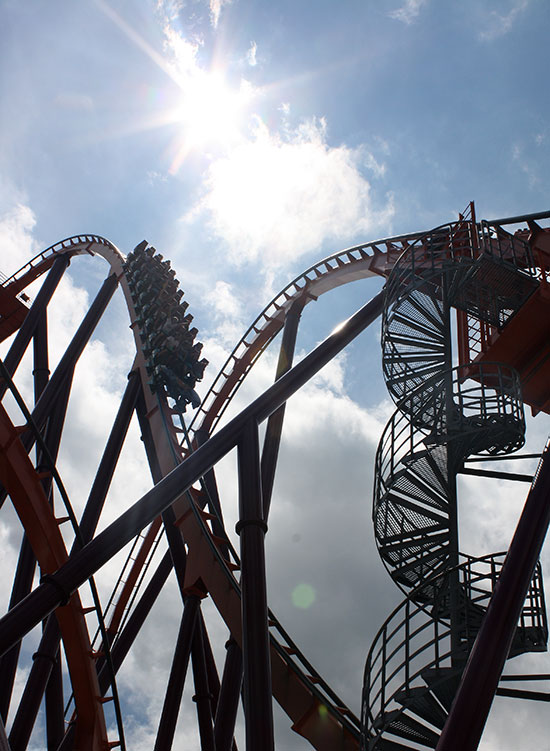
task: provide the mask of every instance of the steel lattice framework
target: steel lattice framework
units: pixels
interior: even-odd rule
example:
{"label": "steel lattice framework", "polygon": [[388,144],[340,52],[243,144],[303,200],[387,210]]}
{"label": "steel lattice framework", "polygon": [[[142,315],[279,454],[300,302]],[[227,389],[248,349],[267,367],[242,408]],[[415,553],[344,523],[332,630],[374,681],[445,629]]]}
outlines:
{"label": "steel lattice framework", "polygon": [[[544,455],[509,552],[476,559],[459,554],[456,479],[469,455],[499,456],[523,446],[523,402],[537,411],[550,411],[548,348],[548,274],[550,267],[550,234],[536,223],[550,213],[477,223],[472,205],[458,221],[431,231],[384,239],[338,252],[306,270],[269,303],[239,341],[201,403],[194,388],[207,364],[171,264],[144,242],[126,257],[110,242],[93,234],[69,238],[39,254],[0,286],[0,338],[14,337],[1,367],[0,393],[16,399],[19,413],[0,404],[1,503],[9,497],[25,531],[7,613],[0,620],[0,749],[26,749],[44,696],[48,750],[125,748],[116,676],[173,569],[182,599],[182,617],[154,750],[171,749],[188,665],[192,661],[201,748],[210,751],[233,751],[236,714],[242,691],[247,751],[274,750],[272,699],[276,699],[292,721],[292,728],[318,750],[476,749],[494,693],[526,694],[497,686],[506,656],[545,649],[548,633],[540,567],[537,562],[549,519],[550,464]],[[264,545],[286,400],[377,318],[382,315],[383,372],[397,411],[382,435],[376,461],[373,519],[378,548],[389,574],[407,597],[383,625],[367,657],[361,722],[321,677],[267,605]],[[136,350],[134,365],[81,518],[76,518],[56,467],[74,369],[118,286],[128,307]],[[52,375],[48,369],[47,308],[71,259],[83,254],[100,255],[110,264],[109,274]],[[291,365],[302,308],[333,288],[374,275],[387,279],[386,287],[298,364]],[[154,486],[102,532],[96,530],[133,414],[137,416]],[[275,383],[222,428],[219,420],[255,362],[282,330]],[[238,457],[240,551],[234,549],[224,528],[223,492],[218,491],[214,466],[235,447]],[[42,636],[12,723],[6,727],[23,637],[42,621]],[[200,604],[211,596],[227,627],[229,638],[221,679],[215,664]],[[106,613],[95,590],[94,574],[129,543],[133,546]],[[12,379],[32,341],[34,405],[24,403]],[[100,637],[92,643],[80,590],[89,580]],[[108,733],[104,706],[112,698],[117,731]],[[41,275],[46,277],[32,305],[24,290]],[[71,683],[63,687],[60,644]],[[197,412],[187,426],[183,416],[189,403]],[[454,364],[452,342],[456,327],[459,365]],[[66,520],[72,525],[71,542],[59,526]],[[265,439],[261,447],[257,427],[266,420]],[[503,227],[524,223],[513,236]],[[38,565],[41,583],[32,588]]]}

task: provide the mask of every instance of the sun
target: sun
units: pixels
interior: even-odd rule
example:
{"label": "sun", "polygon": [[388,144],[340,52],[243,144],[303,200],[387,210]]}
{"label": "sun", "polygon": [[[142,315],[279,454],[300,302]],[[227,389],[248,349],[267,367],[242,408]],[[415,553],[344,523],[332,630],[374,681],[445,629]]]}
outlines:
{"label": "sun", "polygon": [[176,157],[172,161],[170,172],[176,172],[190,152],[226,149],[242,140],[250,104],[253,94],[252,87],[243,78],[238,88],[230,86],[221,72],[214,71],[209,72],[198,69],[185,82],[180,89],[180,100],[173,113],[173,121],[182,129],[178,138]]}
{"label": "sun", "polygon": [[[176,136],[170,148],[170,173],[176,173],[191,153],[209,155],[215,151],[225,150],[243,140],[246,123],[249,119],[251,102],[258,95],[258,89],[242,76],[237,86],[228,83],[225,69],[215,62],[210,69],[203,67],[199,61],[198,55],[202,42],[187,39],[167,22],[163,29],[165,37],[164,55],[155,49],[115,11],[104,0],[97,0],[101,9],[119,28],[137,46],[164,72],[174,85],[170,94],[162,89],[162,99],[169,103],[141,119],[125,125],[123,133],[128,133],[168,126],[176,129]],[[152,93],[159,92],[153,88]]]}

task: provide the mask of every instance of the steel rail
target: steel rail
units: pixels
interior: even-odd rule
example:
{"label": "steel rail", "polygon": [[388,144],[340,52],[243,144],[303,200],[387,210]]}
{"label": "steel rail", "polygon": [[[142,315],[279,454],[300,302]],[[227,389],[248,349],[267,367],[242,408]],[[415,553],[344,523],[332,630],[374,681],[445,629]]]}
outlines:
{"label": "steel rail", "polygon": [[[68,245],[71,250],[74,250],[74,244],[72,243],[62,243],[58,245],[58,249],[59,249],[59,245],[63,246],[66,250]],[[38,255],[37,259],[43,262],[45,257],[48,253],[45,253]],[[330,273],[333,269],[328,264],[327,267],[327,274],[331,275],[330,274]],[[303,664],[305,664],[309,665],[303,656],[302,659]],[[303,672],[299,670],[301,669],[295,667],[294,669],[296,670],[303,675]],[[326,686],[327,693],[331,693],[330,687]],[[46,266],[44,262],[43,265],[42,270],[46,270]],[[341,707],[342,703],[343,702],[339,701],[337,702]],[[349,711],[350,710],[346,710],[348,714],[351,714]],[[326,699],[322,702],[326,704]],[[33,268],[33,273],[35,273],[34,266]],[[281,646],[278,650],[282,650]],[[30,267],[33,264],[29,264]],[[287,662],[288,660],[288,655],[287,657]],[[24,270],[25,272],[25,268],[24,266]],[[69,252],[68,249],[67,252]],[[357,732],[357,730],[354,731]]]}
{"label": "steel rail", "polygon": [[283,327],[286,315],[294,303],[299,302],[305,306],[326,292],[346,283],[371,276],[385,278],[391,266],[408,246],[412,242],[422,237],[426,232],[418,232],[389,237],[348,248],[330,255],[307,269],[292,280],[268,303],[248,328],[230,354],[210,387],[189,426],[189,430],[195,435],[201,431],[213,432],[229,403],[237,391],[251,367]]}
{"label": "steel rail", "polygon": [[[72,527],[75,538],[73,545],[75,548],[82,547],[85,543],[85,538],[82,533],[67,492],[58,470],[54,459],[33,418],[3,361],[0,358],[0,376],[12,394],[28,426],[31,430],[42,454],[42,467],[50,472],[59,492]],[[103,650],[105,654],[110,684],[112,689],[115,715],[120,744],[122,751],[126,749],[119,697],[115,677],[105,623],[103,618],[101,605],[98,591],[93,575],[88,580],[100,631],[103,639]]]}
{"label": "steel rail", "polygon": [[384,294],[379,293],[373,299],[347,320],[339,330],[328,337],[300,362],[194,452],[83,548],[71,554],[68,561],[55,572],[48,581],[41,584],[22,601],[0,619],[0,650],[2,654],[54,609],[105,563],[178,498],[236,445],[244,427],[251,419],[260,423],[285,402],[325,365],[381,314]]}

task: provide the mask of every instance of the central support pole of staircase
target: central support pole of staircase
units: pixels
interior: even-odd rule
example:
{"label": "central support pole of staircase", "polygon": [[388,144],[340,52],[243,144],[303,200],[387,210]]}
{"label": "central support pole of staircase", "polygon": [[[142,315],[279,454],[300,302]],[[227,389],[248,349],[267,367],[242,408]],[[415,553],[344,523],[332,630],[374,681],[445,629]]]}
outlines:
{"label": "central support pole of staircase", "polygon": [[442,294],[444,337],[444,362],[445,374],[444,378],[445,420],[444,430],[446,434],[448,502],[449,536],[449,547],[448,566],[450,570],[449,577],[449,605],[451,636],[451,661],[454,666],[460,663],[461,655],[460,616],[460,585],[458,568],[459,562],[459,541],[457,488],[457,463],[456,450],[450,437],[457,418],[457,406],[454,400],[454,393],[452,363],[452,349],[451,308],[449,298],[448,275],[442,274],[441,284]]}

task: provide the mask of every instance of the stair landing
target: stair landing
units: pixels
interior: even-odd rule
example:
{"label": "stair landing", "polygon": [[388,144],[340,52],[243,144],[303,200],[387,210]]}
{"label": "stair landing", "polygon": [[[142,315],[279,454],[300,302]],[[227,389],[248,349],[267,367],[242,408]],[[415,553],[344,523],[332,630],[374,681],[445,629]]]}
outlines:
{"label": "stair landing", "polygon": [[496,362],[507,364],[516,369],[520,375],[524,402],[530,406],[534,415],[541,411],[550,414],[550,286],[542,283],[500,332],[496,331],[487,350],[476,358],[475,363]]}

